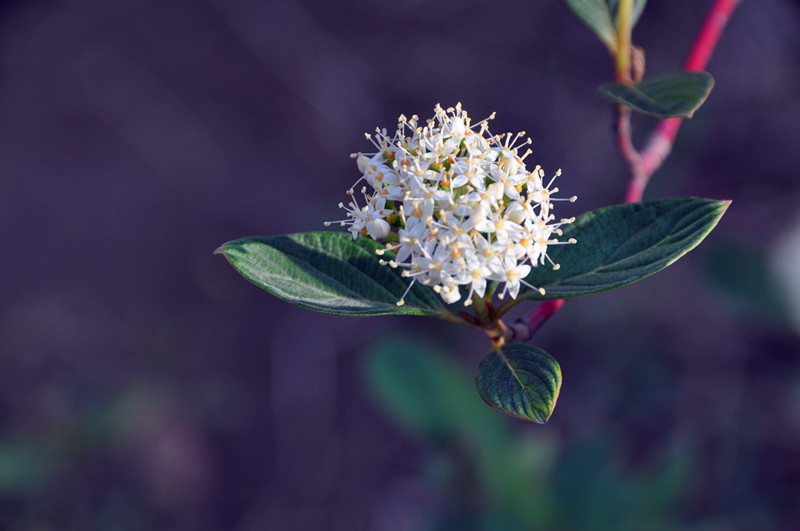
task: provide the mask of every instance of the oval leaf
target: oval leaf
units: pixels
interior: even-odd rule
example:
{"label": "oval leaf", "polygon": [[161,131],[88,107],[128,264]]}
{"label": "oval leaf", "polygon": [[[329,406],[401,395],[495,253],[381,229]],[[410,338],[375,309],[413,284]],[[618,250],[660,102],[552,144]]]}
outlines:
{"label": "oval leaf", "polygon": [[[224,255],[245,278],[276,296],[304,308],[330,313],[356,315],[404,314],[431,315],[447,318],[452,317],[439,297],[430,288],[417,284],[406,294],[404,306],[396,306],[410,282],[401,276],[400,270],[381,265],[375,251],[383,246],[368,238],[353,239],[350,233],[310,232],[305,233],[264,237],[249,237],[224,244],[216,252]],[[387,252],[386,258],[394,257]]]}
{"label": "oval leaf", "polygon": [[616,49],[616,38],[611,16],[606,0],[564,0],[564,2],[583,23],[598,36],[603,43],[611,50]]}
{"label": "oval leaf", "polygon": [[543,424],[548,420],[555,406],[561,388],[561,370],[555,359],[542,349],[523,343],[512,343],[490,353],[480,364],[478,371],[477,384],[480,395],[487,404],[511,416]]}
{"label": "oval leaf", "polygon": [[548,246],[548,256],[561,266],[557,271],[545,265],[534,268],[525,281],[545,289],[545,296],[530,288],[522,289],[517,300],[522,298],[542,300],[550,299],[571,298],[614,289],[644,278],[665,268],[697,245],[712,230],[726,210],[730,202],[695,198],[681,198],[650,201],[606,207],[581,215],[572,224],[565,226],[561,241],[576,238],[577,244]]}
{"label": "oval leaf", "polygon": [[705,100],[713,87],[714,81],[712,76],[706,72],[693,72],[686,71],[653,77],[636,84],[628,85],[614,82],[601,85],[598,89],[599,94],[610,100],[639,112],[660,118],[691,117]]}

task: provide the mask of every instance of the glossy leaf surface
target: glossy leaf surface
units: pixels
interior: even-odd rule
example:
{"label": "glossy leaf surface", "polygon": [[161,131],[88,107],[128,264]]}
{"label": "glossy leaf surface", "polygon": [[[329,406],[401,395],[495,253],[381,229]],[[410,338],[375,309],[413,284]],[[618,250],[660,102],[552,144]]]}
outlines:
{"label": "glossy leaf surface", "polygon": [[[404,306],[396,306],[411,281],[401,276],[401,270],[381,265],[375,251],[383,246],[368,238],[353,239],[350,233],[322,232],[304,233],[263,237],[251,237],[229,242],[220,247],[217,251],[225,256],[237,271],[250,281],[282,299],[308,309],[331,313],[355,315],[405,314],[446,316],[448,312],[440,298],[433,290],[417,283],[406,296]],[[385,258],[389,259],[394,256],[387,252]]]}
{"label": "glossy leaf surface", "polygon": [[507,414],[526,420],[539,423],[547,422],[554,408],[561,388],[561,370],[555,359],[542,349],[523,343],[510,343],[497,350],[491,352],[481,363],[478,370],[477,384],[481,397],[491,406]]}
{"label": "glossy leaf surface", "polygon": [[727,208],[730,202],[696,198],[680,198],[659,200],[619,205],[603,208],[581,215],[572,224],[565,226],[561,242],[574,237],[576,244],[548,246],[548,256],[561,266],[557,271],[547,265],[535,267],[525,280],[531,284],[545,289],[545,296],[526,286],[517,297],[542,300],[576,297],[617,288],[649,276],[665,268],[697,245],[713,229]]}
{"label": "glossy leaf surface", "polygon": [[691,117],[707,98],[714,84],[713,76],[706,72],[694,72],[684,71],[653,77],[632,85],[627,85],[615,82],[601,85],[598,89],[599,94],[616,103],[629,107],[633,110],[659,118]]}

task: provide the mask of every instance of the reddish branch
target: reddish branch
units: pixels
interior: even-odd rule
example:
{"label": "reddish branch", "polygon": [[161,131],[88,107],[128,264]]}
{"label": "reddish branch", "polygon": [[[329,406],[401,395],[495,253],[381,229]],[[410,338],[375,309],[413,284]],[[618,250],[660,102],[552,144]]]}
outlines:
{"label": "reddish branch", "polygon": [[512,339],[516,341],[526,341],[532,338],[536,331],[555,313],[564,305],[566,299],[548,300],[543,302],[529,314],[526,320],[519,319],[511,328],[513,334]]}
{"label": "reddish branch", "polygon": [[[685,70],[696,71],[705,69],[722,32],[733,11],[740,0],[716,0],[709,13],[696,39],[684,65]],[[625,201],[634,202],[640,200],[645,187],[650,176],[658,169],[670,152],[675,138],[682,122],[682,118],[674,118],[661,121],[651,136],[642,154],[643,172],[647,176],[641,187],[630,187]]]}
{"label": "reddish branch", "polygon": [[[663,119],[656,127],[642,152],[637,151],[632,141],[629,108],[620,105],[617,116],[616,131],[620,152],[630,168],[631,178],[625,199],[626,204],[640,201],[651,176],[659,168],[670,152],[683,118]],[[703,70],[707,64],[722,32],[731,14],[740,0],[716,0],[695,40],[683,68],[692,71]],[[564,305],[564,299],[544,301],[527,316],[527,322],[520,320],[513,327],[514,339],[523,341],[528,339],[556,312]]]}

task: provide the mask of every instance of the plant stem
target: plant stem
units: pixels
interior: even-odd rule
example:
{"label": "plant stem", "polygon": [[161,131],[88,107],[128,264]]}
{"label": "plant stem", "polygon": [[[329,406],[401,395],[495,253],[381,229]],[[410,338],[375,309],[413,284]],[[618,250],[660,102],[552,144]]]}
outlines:
{"label": "plant stem", "polygon": [[709,13],[696,39],[684,65],[685,69],[694,71],[701,70],[705,68],[718,41],[720,36],[726,25],[733,11],[740,2],[740,0],[716,0]]}
{"label": "plant stem", "polygon": [[[641,153],[635,147],[632,141],[630,119],[630,109],[623,106],[617,106],[616,132],[619,149],[629,167],[631,176],[625,199],[626,203],[637,202],[641,200],[651,176],[661,165],[669,154],[683,118],[666,119],[659,122]],[[710,10],[700,31],[696,37],[684,65],[685,70],[697,71],[705,68],[724,28],[732,13],[741,0],[716,0]],[[625,11],[626,4],[632,6],[632,0],[619,0],[618,37],[619,44],[616,56],[616,73],[618,81],[626,83],[625,72],[630,83],[630,9]],[[514,325],[515,339],[523,341],[531,338],[546,321],[563,306],[565,299],[544,301],[523,320],[519,320]],[[628,58],[627,67],[623,68],[623,54]],[[627,35],[627,43],[622,42],[623,35]]]}
{"label": "plant stem", "polygon": [[556,299],[543,302],[530,313],[525,320],[521,319],[515,322],[512,328],[514,335],[513,339],[519,341],[526,341],[532,338],[542,325],[565,304],[565,299]]}
{"label": "plant stem", "polygon": [[[733,11],[741,0],[716,0],[711,9],[696,39],[684,64],[685,69],[691,71],[697,71],[705,69],[722,32]],[[635,201],[640,201],[647,179],[659,168],[670,152],[676,136],[682,122],[682,118],[674,118],[661,121],[651,135],[642,153],[643,170],[646,175],[644,183],[640,186],[641,190],[633,190],[633,180],[628,191],[628,197],[639,197]]]}
{"label": "plant stem", "polygon": [[[642,155],[637,150],[633,144],[631,130],[631,108],[621,105],[617,105],[617,120],[615,128],[619,150],[628,165],[631,177],[628,192],[625,202],[636,202],[640,199],[648,180],[648,175],[646,172]],[[631,195],[632,190],[639,195]]]}
{"label": "plant stem", "polygon": [[493,349],[500,349],[505,343],[507,338],[512,335],[502,320],[498,319],[493,325],[484,329],[485,333],[489,336],[491,343]]}
{"label": "plant stem", "polygon": [[630,72],[632,20],[633,0],[620,0],[617,12],[617,37],[616,60],[616,77],[617,81],[627,84],[632,83]]}
{"label": "plant stem", "polygon": [[479,322],[484,326],[488,325],[491,321],[486,301],[481,297],[473,293],[472,300],[475,310],[476,316]]}

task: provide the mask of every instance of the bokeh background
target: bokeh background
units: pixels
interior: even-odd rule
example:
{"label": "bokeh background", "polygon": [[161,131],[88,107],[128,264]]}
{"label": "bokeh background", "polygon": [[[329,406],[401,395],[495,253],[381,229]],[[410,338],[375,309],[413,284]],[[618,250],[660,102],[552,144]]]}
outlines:
{"label": "bokeh background", "polygon": [[[611,75],[611,63],[603,46],[557,1],[398,0],[72,1],[3,2],[0,12],[0,243],[0,528],[14,530],[156,529],[160,530],[677,529],[791,529],[800,523],[800,4],[789,0],[743,1],[708,66],[718,82],[706,104],[681,131],[674,152],[647,190],[646,198],[692,195],[734,200],[719,226],[700,247],[667,270],[630,287],[570,302],[539,333],[535,342],[560,360],[565,380],[555,413],[547,425],[528,424],[498,414],[480,402],[472,378],[489,345],[479,333],[420,318],[350,318],[309,312],[288,305],[247,283],[213,250],[223,242],[248,235],[320,230],[323,221],[341,216],[336,206],[358,174],[349,153],[368,149],[363,132],[394,125],[399,113],[430,115],[435,104],[462,103],[476,119],[496,111],[495,132],[526,130],[533,139],[534,160],[550,173],[562,167],[561,191],[580,196],[575,205],[558,205],[564,217],[622,201],[627,175],[611,136],[611,106],[594,93]],[[651,0],[634,33],[651,75],[679,68],[711,0]],[[639,141],[653,122],[635,121]]]}

